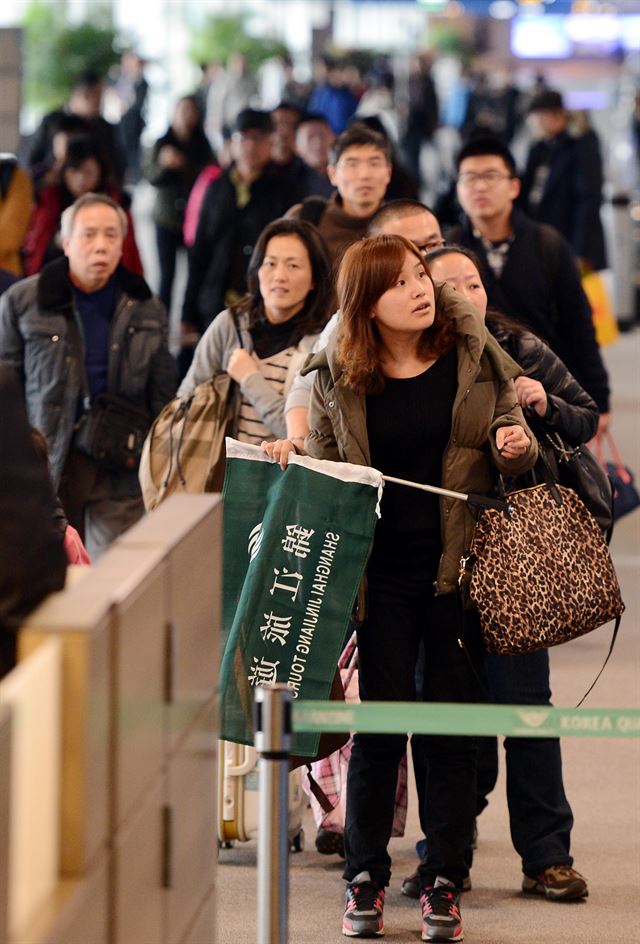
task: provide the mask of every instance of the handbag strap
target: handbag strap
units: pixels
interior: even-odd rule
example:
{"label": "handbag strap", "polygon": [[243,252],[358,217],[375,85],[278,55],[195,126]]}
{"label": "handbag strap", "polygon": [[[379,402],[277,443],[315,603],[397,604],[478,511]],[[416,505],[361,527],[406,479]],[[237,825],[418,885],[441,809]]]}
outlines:
{"label": "handbag strap", "polygon": [[565,442],[557,431],[547,431],[546,429],[543,433],[545,439],[553,451],[557,456],[560,462],[566,463],[576,456],[580,454],[581,446],[571,447]]}
{"label": "handbag strap", "polygon": [[616,470],[622,481],[626,484],[630,481],[630,477],[615,443],[612,434],[608,431],[596,433],[595,442],[595,450],[599,463],[606,469],[606,460],[603,447],[606,442],[607,446],[615,464]]}
{"label": "handbag strap", "polygon": [[621,622],[621,616],[618,616],[616,619],[608,652],[601,668],[590,686],[575,707],[580,707],[594,688],[605,668],[609,660],[614,648]]}
{"label": "handbag strap", "polygon": [[311,764],[306,765],[309,787],[312,793],[325,813],[329,813],[333,811],[335,807],[331,802],[325,792],[320,786],[314,776],[313,773]]}
{"label": "handbag strap", "polygon": [[[469,653],[465,639],[465,628],[466,624],[464,602],[464,580],[463,573],[461,569],[460,580],[460,587],[456,595],[456,605],[459,631],[457,641],[459,646],[463,651],[479,689],[490,703],[494,702],[494,698],[489,691],[485,682],[480,676]],[[601,667],[594,680],[575,707],[580,707],[597,684],[612,654],[621,624],[621,615],[616,619],[608,652]],[[460,563],[463,568],[471,558],[463,558],[464,564]]]}

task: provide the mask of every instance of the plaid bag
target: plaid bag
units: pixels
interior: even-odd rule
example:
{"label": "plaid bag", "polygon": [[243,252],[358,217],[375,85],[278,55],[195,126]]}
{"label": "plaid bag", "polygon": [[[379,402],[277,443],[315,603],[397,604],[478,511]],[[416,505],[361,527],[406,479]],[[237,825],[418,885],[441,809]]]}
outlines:
{"label": "plaid bag", "polygon": [[153,423],[143,446],[139,469],[139,479],[146,511],[151,511],[175,491],[194,494],[221,490],[224,479],[225,456],[224,441],[235,418],[235,402],[236,386],[229,375],[221,372],[208,381],[197,386],[191,396],[185,400],[174,398],[161,412]]}

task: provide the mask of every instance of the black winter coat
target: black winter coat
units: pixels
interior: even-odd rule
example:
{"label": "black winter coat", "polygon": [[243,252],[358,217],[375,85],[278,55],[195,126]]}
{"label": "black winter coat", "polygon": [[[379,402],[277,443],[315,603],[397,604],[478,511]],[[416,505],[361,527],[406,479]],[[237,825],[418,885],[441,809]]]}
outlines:
{"label": "black winter coat", "polygon": [[544,342],[529,332],[512,330],[492,323],[490,311],[485,322],[488,329],[502,347],[523,370],[523,375],[539,381],[547,392],[548,407],[546,415],[540,418],[537,413],[532,417],[526,416],[533,428],[560,434],[565,442],[573,446],[588,442],[596,433],[598,422],[598,410],[596,404],[577,382],[563,363]]}
{"label": "black winter coat", "polygon": [[[197,128],[189,140],[183,142],[171,128],[158,140],[152,149],[146,169],[146,177],[157,190],[153,213],[154,222],[158,225],[176,232],[182,231],[188,197],[198,175],[203,168],[214,161],[213,151],[203,130]],[[169,169],[161,166],[158,161],[158,154],[164,145],[172,146],[181,152],[186,160],[185,166],[178,170]]]}
{"label": "black winter coat", "polygon": [[471,222],[466,218],[463,224],[447,233],[448,242],[460,244],[472,250],[479,258],[490,305],[526,326],[545,341],[564,363],[579,383],[591,396],[601,412],[609,412],[609,386],[607,374],[596,339],[590,304],[583,290],[574,255],[566,240],[551,227],[533,222],[520,210],[514,208],[512,218],[513,238],[500,279],[496,278],[488,262],[481,238],[475,236]]}
{"label": "black winter coat", "polygon": [[[600,216],[602,200],[603,172],[598,138],[594,131],[590,130],[578,138],[564,132],[549,141],[540,141],[532,147],[522,179],[521,206],[533,219],[553,226],[561,232],[570,243],[576,256],[587,261],[594,270],[605,269],[607,264],[604,232]],[[549,171],[539,204],[532,205],[530,197],[539,168],[548,164]]]}
{"label": "black winter coat", "polygon": [[246,272],[258,236],[267,224],[282,216],[295,200],[296,193],[292,194],[290,186],[269,167],[263,175],[251,184],[249,201],[242,209],[237,205],[236,192],[229,170],[208,186],[202,205],[195,241],[189,255],[189,273],[182,314],[183,322],[194,324],[202,334],[216,315],[227,306],[225,299],[227,291],[233,290],[240,296],[246,291]]}
{"label": "black winter coat", "polygon": [[31,437],[20,385],[13,371],[0,366],[0,520],[2,524],[0,531],[0,678],[12,669],[16,660],[16,633],[27,614],[48,594],[63,588],[67,564],[62,535],[54,520],[55,499],[45,463],[36,453]]}

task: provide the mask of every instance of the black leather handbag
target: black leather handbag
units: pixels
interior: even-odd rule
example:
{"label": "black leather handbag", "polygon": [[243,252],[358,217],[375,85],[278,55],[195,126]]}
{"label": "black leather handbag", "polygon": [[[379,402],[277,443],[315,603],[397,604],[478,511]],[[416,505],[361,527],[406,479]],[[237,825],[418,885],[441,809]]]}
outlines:
{"label": "black leather handbag", "polygon": [[93,459],[102,467],[110,471],[137,470],[143,445],[150,428],[150,416],[147,410],[115,394],[104,393],[95,397],[88,412],[80,419],[73,442],[74,448]]}
{"label": "black leather handbag", "polygon": [[543,432],[538,438],[539,445],[547,462],[557,477],[559,484],[574,490],[605,533],[612,527],[614,517],[613,487],[606,471],[593,453],[584,444],[574,447],[567,445],[558,433]]}

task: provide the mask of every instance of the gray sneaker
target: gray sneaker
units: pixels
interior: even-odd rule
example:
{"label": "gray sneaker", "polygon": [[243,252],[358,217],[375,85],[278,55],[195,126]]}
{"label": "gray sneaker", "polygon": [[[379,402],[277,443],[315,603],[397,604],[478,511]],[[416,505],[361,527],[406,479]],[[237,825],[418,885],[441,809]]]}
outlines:
{"label": "gray sneaker", "polygon": [[421,940],[425,942],[437,942],[441,944],[448,942],[461,942],[463,938],[463,929],[459,906],[460,892],[446,879],[438,876],[433,886],[423,887],[420,899],[422,914],[422,929]]}
{"label": "gray sneaker", "polygon": [[364,938],[379,937],[384,935],[383,913],[385,890],[381,885],[372,880],[368,871],[363,871],[347,884],[345,898],[345,908],[342,925],[342,934],[346,936]]}

